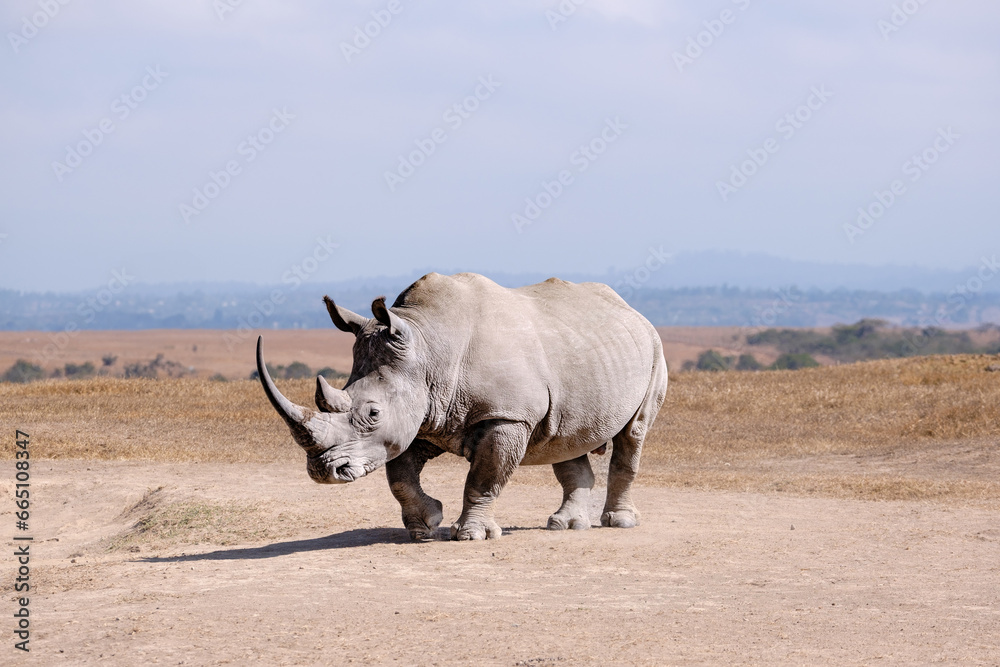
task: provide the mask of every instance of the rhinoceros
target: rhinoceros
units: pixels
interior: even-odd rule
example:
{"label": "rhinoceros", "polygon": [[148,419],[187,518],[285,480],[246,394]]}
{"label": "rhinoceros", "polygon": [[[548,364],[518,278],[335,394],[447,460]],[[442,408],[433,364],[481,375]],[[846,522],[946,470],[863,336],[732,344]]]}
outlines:
{"label": "rhinoceros", "polygon": [[315,400],[319,411],[293,404],[279,392],[267,371],[258,338],[257,369],[266,395],[307,455],[307,474],[318,483],[349,483],[384,465],[392,494],[401,505],[403,522],[413,540],[434,539],[443,516],[442,503],[423,492],[419,476],[427,461],[447,451],[470,461],[461,515],[451,527],[452,540],[499,538],[502,532],[494,517],[494,502],[518,465],[551,465],[564,493],[561,507],[547,519],[549,529],[589,529],[589,499],[594,480],[588,453],[603,453],[609,440],[613,443],[601,526],[628,528],[638,524],[640,516],[629,495],[645,438],[665,397],[668,376],[660,339],[652,325],[606,285],[550,280],[516,289],[505,288],[480,275],[465,273],[449,276],[431,273],[414,282],[387,308],[384,296],[373,300],[371,320],[323,299],[335,327],[355,335],[352,372],[343,390],[334,388],[318,376]]}

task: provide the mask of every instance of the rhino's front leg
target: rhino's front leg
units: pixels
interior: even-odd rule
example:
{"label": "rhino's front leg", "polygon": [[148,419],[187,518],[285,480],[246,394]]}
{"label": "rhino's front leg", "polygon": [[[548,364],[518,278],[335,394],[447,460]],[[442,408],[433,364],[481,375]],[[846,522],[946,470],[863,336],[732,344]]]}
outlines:
{"label": "rhino's front leg", "polygon": [[443,453],[443,450],[424,440],[415,440],[403,453],[386,464],[386,472],[392,494],[401,505],[403,523],[409,532],[411,539],[415,541],[433,539],[437,528],[443,518],[441,502],[424,493],[420,483],[420,474],[427,461]]}
{"label": "rhino's front leg", "polygon": [[524,456],[530,432],[524,423],[496,420],[490,420],[478,423],[462,445],[472,464],[466,481],[462,514],[451,528],[452,540],[474,540],[499,538],[503,532],[494,519],[494,502]]}

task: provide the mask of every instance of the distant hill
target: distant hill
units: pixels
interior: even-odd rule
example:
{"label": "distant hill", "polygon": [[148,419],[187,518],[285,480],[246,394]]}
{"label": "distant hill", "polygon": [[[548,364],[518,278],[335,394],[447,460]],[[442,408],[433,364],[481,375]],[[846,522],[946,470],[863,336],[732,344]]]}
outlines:
{"label": "distant hill", "polygon": [[[577,282],[591,280],[609,284],[657,326],[811,327],[854,322],[864,318],[881,318],[893,324],[918,327],[973,328],[985,323],[1000,323],[1000,276],[993,280],[992,270],[943,271],[908,267],[878,267],[800,262],[761,255],[710,252],[667,255],[659,248],[650,248],[644,261],[629,270],[611,268],[600,274],[558,274],[562,278]],[[130,284],[113,292],[107,288],[70,293],[34,293],[0,290],[0,330],[129,330],[171,328],[328,328],[330,322],[320,299],[326,293],[351,310],[368,313],[373,298],[384,294],[391,299],[425,271],[416,271],[408,275],[353,279],[336,282],[269,285],[242,283],[181,283],[160,285]],[[550,275],[487,273],[500,284],[515,286],[541,281]],[[991,267],[992,258],[984,258],[984,266]]]}
{"label": "distant hill", "polygon": [[[329,328],[330,322],[320,297],[330,293],[342,306],[368,314],[373,297],[387,293],[393,299],[396,290],[385,284],[352,289],[337,285],[310,285],[285,293],[276,288],[246,286],[215,291],[210,288],[175,289],[132,287],[102,304],[100,292],[34,294],[0,290],[0,330],[96,330],[277,328]],[[744,289],[717,287],[709,288],[641,289],[629,294],[627,300],[657,326],[811,327],[854,322],[864,318],[880,318],[899,325],[923,327],[972,328],[986,323],[1000,323],[1000,293],[982,293],[958,298],[942,293],[925,294],[912,290],[892,292]]]}

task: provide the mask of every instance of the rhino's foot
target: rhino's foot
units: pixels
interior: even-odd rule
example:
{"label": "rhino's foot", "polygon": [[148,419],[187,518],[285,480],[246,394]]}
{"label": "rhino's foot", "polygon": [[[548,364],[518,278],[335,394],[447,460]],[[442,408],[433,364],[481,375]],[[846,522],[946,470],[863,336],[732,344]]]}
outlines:
{"label": "rhino's foot", "polygon": [[461,520],[455,523],[451,527],[451,538],[454,540],[474,540],[495,539],[500,538],[502,534],[502,530],[498,524],[490,518],[484,521],[469,520],[462,524]]}
{"label": "rhino's foot", "polygon": [[423,507],[414,514],[404,514],[403,520],[405,526],[409,533],[411,540],[416,541],[427,541],[436,539],[437,529],[443,519],[443,507],[441,502],[429,496],[425,496]]}
{"label": "rhino's foot", "polygon": [[637,511],[629,509],[617,509],[619,510],[605,511],[601,517],[601,525],[605,527],[630,528],[639,525],[639,515]]}
{"label": "rhino's foot", "polygon": [[565,508],[561,509],[549,517],[547,524],[547,529],[552,530],[564,530],[568,529],[577,530],[582,530],[589,529],[591,525],[589,514],[586,510],[574,512]]}

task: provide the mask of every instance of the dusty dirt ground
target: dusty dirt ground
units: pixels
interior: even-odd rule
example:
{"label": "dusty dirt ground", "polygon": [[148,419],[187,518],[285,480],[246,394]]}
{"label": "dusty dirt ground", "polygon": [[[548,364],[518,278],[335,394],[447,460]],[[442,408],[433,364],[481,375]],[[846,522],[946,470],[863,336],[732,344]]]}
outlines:
{"label": "dusty dirt ground", "polygon": [[[674,664],[1000,664],[1000,373],[987,371],[1000,358],[968,355],[864,363],[798,371],[673,373],[666,403],[645,444],[635,498],[643,517],[636,529],[551,533],[542,528],[562,495],[549,467],[519,469],[497,504],[503,538],[485,543],[410,542],[381,471],[348,486],[318,486],[307,478],[303,456],[255,383],[183,379],[47,380],[24,385],[0,384],[0,466],[0,523],[8,532],[1,564],[0,664],[149,664],[653,665]],[[31,436],[31,654],[14,652],[14,432],[19,427]],[[423,475],[427,491],[444,502],[446,525],[458,516],[467,462],[447,454],[430,462]],[[309,405],[315,387],[311,380],[284,380],[279,383],[290,399]],[[599,477],[590,518],[599,518],[608,456],[592,457]]]}
{"label": "dusty dirt ground", "polygon": [[[15,660],[27,664],[262,664],[540,665],[791,664],[998,664],[1000,651],[1000,509],[995,502],[874,501],[671,488],[643,482],[635,491],[643,522],[636,529],[550,532],[542,528],[560,500],[560,489],[547,468],[520,469],[498,502],[498,519],[506,534],[498,541],[410,543],[381,472],[344,487],[312,484],[301,464],[150,463],[38,460],[33,468],[32,652]],[[446,523],[457,516],[466,464],[454,456],[428,464],[425,488],[444,502]],[[10,484],[3,484],[1,522],[9,526]],[[604,488],[596,488],[591,519],[598,519]],[[13,590],[8,558],[4,563],[4,591]],[[2,663],[13,651],[7,631]]]}

